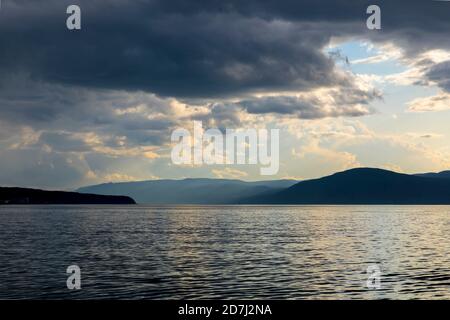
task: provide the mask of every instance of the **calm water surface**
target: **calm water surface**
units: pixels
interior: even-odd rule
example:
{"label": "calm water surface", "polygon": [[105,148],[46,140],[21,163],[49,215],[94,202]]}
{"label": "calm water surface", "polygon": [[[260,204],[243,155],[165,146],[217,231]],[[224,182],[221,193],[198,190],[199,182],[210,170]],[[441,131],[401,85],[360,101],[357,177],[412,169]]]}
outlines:
{"label": "calm water surface", "polygon": [[[99,206],[0,206],[0,299],[42,298],[47,299],[94,299],[105,298],[128,299],[207,299],[218,298],[261,299],[380,299],[384,298],[405,299],[415,298],[450,299],[450,206],[330,206],[260,207],[244,206],[194,207]],[[72,264],[80,265],[82,274],[82,290],[70,291],[66,288],[66,268]],[[381,290],[371,290],[366,287],[367,266],[378,263],[381,270]]]}

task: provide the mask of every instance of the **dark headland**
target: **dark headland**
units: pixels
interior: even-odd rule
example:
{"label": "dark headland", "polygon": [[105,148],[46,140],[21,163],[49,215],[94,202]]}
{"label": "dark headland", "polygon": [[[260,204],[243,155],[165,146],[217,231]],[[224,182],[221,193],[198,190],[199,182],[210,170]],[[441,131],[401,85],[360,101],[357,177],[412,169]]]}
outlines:
{"label": "dark headland", "polygon": [[47,191],[35,189],[23,188],[18,188],[0,187],[0,205],[11,204],[135,204],[135,201],[131,197],[125,196],[96,195],[94,194],[83,194],[74,192],[52,191]]}

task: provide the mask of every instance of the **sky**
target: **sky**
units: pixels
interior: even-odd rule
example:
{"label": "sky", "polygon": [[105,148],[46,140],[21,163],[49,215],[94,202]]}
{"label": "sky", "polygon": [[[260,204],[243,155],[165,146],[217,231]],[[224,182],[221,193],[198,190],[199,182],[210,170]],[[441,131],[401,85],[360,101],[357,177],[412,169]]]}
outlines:
{"label": "sky", "polygon": [[[434,172],[450,169],[450,40],[450,2],[419,0],[400,1],[310,0],[257,1],[115,0],[107,1],[43,0],[39,1],[3,0],[0,11],[0,185],[70,190],[82,186],[106,182],[195,177],[252,180],[281,179],[310,179],[357,167],[377,167],[404,173]],[[280,130],[280,168],[275,176],[261,176],[258,165],[235,165],[174,165],[171,160],[171,133],[178,128],[191,128],[193,120],[202,121],[204,128],[263,128]],[[381,30],[368,30],[366,7],[376,3],[381,9]],[[81,30],[68,30],[66,8],[74,3],[81,8]]]}

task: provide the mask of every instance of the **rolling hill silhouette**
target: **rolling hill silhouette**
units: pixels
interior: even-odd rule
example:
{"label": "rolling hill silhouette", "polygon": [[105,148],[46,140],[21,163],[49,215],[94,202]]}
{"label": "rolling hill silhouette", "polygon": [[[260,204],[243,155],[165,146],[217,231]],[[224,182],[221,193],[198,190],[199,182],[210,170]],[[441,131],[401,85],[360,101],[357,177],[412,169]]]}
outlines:
{"label": "rolling hill silhouette", "polygon": [[402,174],[380,169],[360,168],[337,173],[323,178],[300,182],[282,191],[241,199],[240,203],[253,204],[450,204],[450,179],[435,178],[413,175]]}

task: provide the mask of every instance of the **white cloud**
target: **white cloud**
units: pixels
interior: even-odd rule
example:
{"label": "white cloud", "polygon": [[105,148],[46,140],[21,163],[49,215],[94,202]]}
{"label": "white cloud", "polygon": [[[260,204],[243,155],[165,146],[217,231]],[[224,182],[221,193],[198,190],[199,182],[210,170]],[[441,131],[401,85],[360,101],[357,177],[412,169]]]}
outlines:
{"label": "white cloud", "polygon": [[413,112],[424,112],[441,111],[450,109],[450,94],[448,93],[442,92],[438,94],[433,96],[419,98],[415,99],[408,103],[408,111]]}

